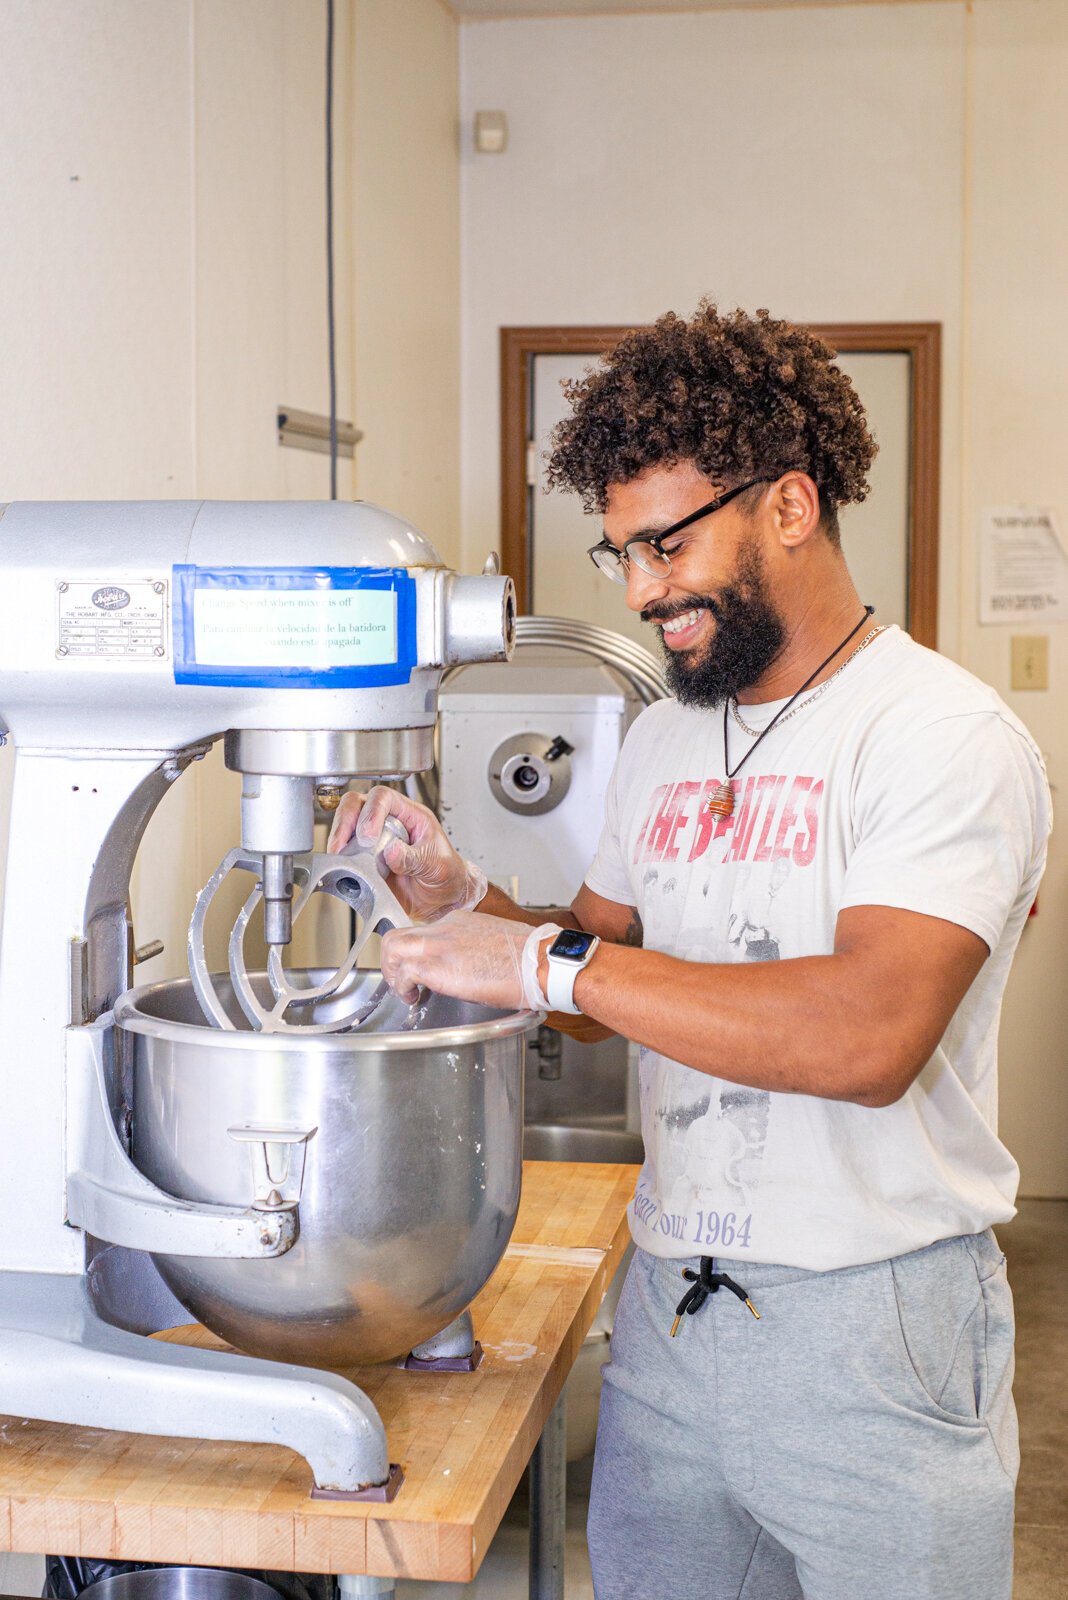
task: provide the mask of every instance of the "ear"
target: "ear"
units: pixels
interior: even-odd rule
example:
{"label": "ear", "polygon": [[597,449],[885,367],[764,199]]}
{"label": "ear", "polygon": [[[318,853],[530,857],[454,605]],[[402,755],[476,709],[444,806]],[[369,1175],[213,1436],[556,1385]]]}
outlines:
{"label": "ear", "polygon": [[791,472],[784,475],[774,486],[772,506],[776,521],[780,544],[787,549],[796,549],[810,540],[820,527],[821,516],[818,487],[806,473]]}

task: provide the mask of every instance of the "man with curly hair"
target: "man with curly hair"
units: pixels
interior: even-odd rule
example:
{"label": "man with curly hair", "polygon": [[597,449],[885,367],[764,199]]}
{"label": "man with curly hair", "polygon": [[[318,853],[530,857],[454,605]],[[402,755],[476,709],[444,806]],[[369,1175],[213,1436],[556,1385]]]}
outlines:
{"label": "man with curly hair", "polygon": [[412,835],[383,853],[398,893],[428,925],[386,935],[382,970],[403,996],[420,986],[493,1005],[552,1007],[555,1022],[589,1039],[614,1031],[638,1042],[645,1160],[629,1215],[637,1250],[619,1305],[603,1392],[588,1534],[597,1600],[1009,1600],[1017,1442],[1011,1393],[1013,1310],[993,1226],[1012,1216],[1018,1169],[996,1134],[996,1031],[1008,969],[1044,864],[1050,805],[1040,754],[1023,727],[984,684],[871,616],[854,587],[840,544],[838,508],[865,498],[874,447],[858,398],[827,347],[805,328],[704,303],[691,321],[672,315],[629,335],[569,392],[573,413],[556,431],[550,474],[603,520],[589,556],[660,636],[673,697],[649,707],[629,731],[610,785],[600,846],[573,904],[550,919],[520,909],[454,853],[432,815],[384,788],[343,802],[332,843],[377,841],[392,810]]}

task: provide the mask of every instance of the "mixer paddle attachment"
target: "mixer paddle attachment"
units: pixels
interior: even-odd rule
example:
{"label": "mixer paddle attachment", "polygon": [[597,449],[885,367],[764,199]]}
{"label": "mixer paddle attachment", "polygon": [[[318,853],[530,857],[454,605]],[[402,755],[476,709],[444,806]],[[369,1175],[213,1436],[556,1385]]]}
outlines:
{"label": "mixer paddle attachment", "polygon": [[[238,846],[227,854],[197,897],[188,935],[188,961],[193,988],[208,1020],[216,1028],[233,1031],[236,1027],[219,994],[205,956],[204,931],[209,909],[224,879],[235,869],[256,873],[257,883],[237,916],[229,940],[229,973],[234,995],[252,1028],[264,1033],[326,1034],[358,1027],[367,1020],[391,991],[383,980],[370,995],[344,1006],[344,989],[370,936],[393,928],[410,926],[410,920],[381,875],[376,854],[370,851],[348,854],[312,853],[294,858],[293,923],[317,891],[329,894],[351,907],[357,918],[357,935],[345,958],[332,975],[319,985],[303,986],[290,982],[277,947],[269,947],[267,978],[274,1001],[265,1004],[252,982],[245,959],[244,942],[250,919],[263,897],[262,856]],[[301,1010],[339,995],[340,1005],[328,1021],[300,1020]]]}

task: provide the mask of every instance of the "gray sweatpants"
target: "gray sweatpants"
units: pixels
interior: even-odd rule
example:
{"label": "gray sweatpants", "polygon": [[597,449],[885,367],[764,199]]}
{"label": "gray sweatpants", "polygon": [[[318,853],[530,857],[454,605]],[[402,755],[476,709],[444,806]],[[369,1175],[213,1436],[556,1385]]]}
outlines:
{"label": "gray sweatpants", "polygon": [[687,1289],[679,1269],[699,1262],[665,1261],[637,1251],[620,1300],[605,1373],[589,1519],[589,1541],[596,1600],[990,1600],[1010,1600],[1013,1502],[1019,1455],[1012,1395],[1013,1316],[1003,1257],[992,1233],[948,1240],[890,1261],[825,1273],[754,1263],[714,1262],[748,1291],[761,1319],[721,1288],[669,1338],[676,1303]]}

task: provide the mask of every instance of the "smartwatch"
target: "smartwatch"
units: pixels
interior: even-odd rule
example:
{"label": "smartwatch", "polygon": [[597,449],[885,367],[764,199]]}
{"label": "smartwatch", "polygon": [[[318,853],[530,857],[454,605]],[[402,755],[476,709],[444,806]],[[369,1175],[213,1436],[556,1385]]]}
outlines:
{"label": "smartwatch", "polygon": [[577,930],[562,930],[548,948],[548,975],[546,991],[550,1010],[579,1015],[581,1008],[574,1003],[573,992],[577,975],[591,960],[601,941],[597,936]]}

